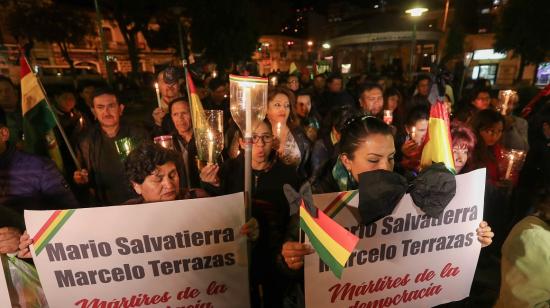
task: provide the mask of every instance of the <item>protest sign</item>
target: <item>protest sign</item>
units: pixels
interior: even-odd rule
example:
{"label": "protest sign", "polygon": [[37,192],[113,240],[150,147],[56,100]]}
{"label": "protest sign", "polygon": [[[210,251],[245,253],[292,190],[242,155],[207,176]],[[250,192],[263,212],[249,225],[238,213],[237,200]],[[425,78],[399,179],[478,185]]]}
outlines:
{"label": "protest sign", "polygon": [[240,228],[245,223],[243,195],[239,193],[220,197],[145,204],[57,211],[25,211],[25,219],[29,234],[34,240],[31,250],[50,307],[191,307],[195,308],[218,307],[249,307],[247,244],[247,237],[240,234]]}
{"label": "protest sign", "polygon": [[341,208],[334,219],[361,239],[347,262],[341,279],[336,278],[326,265],[324,265],[317,254],[308,255],[305,260],[305,285],[306,307],[347,307],[356,308],[397,306],[428,307],[465,298],[469,293],[481,246],[477,239],[476,230],[483,216],[483,209],[485,178],[485,170],[479,170],[457,177],[456,195],[439,218],[432,218],[423,213],[413,202],[410,195],[406,194],[391,214],[367,226],[358,224],[357,208],[358,195],[350,192],[314,195],[314,203],[321,209],[329,208],[330,212],[334,213],[341,201],[348,199],[350,206]]}
{"label": "protest sign", "polygon": [[11,307],[10,296],[7,283],[7,278],[6,273],[9,273],[9,270],[7,262],[7,256],[1,253],[0,258],[0,307]]}

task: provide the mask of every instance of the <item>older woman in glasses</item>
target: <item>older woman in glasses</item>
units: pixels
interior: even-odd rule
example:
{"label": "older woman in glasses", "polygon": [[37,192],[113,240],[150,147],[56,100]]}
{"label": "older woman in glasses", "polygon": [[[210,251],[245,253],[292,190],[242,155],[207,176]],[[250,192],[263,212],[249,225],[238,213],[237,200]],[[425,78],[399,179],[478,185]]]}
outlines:
{"label": "older woman in glasses", "polygon": [[[298,189],[298,182],[295,167],[284,164],[279,158],[273,147],[274,138],[270,121],[266,120],[259,124],[253,132],[252,163],[252,196],[253,200],[252,215],[258,220],[260,227],[260,237],[252,252],[252,266],[251,291],[253,300],[256,305],[259,297],[259,290],[258,286],[262,285],[263,297],[265,307],[282,307],[282,295],[287,284],[283,277],[278,271],[275,265],[277,255],[280,253],[289,220],[289,207],[282,188],[284,184],[289,184]],[[200,176],[206,190],[213,195],[219,195],[240,192],[244,190],[244,153],[242,149],[240,155],[227,161],[220,167],[216,165],[208,165],[202,169]],[[241,148],[244,146],[243,139],[239,138]]]}

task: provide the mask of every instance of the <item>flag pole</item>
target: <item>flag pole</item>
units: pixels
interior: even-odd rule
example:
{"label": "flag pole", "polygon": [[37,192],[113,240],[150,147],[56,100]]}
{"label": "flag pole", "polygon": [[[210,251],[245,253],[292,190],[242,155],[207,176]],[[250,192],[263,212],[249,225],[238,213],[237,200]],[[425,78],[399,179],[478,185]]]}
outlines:
{"label": "flag pole", "polygon": [[80,170],[82,169],[79,161],[76,156],[71,144],[64,130],[61,125],[57,116],[54,111],[52,106],[50,102],[44,87],[38,75],[34,71],[29,63],[28,59],[25,56],[25,60],[27,64],[31,69],[32,74],[36,77],[37,83],[41,89],[44,94],[44,99],[48,107],[61,134],[63,139],[65,142],[69,151],[70,155],[74,162],[77,169]]}

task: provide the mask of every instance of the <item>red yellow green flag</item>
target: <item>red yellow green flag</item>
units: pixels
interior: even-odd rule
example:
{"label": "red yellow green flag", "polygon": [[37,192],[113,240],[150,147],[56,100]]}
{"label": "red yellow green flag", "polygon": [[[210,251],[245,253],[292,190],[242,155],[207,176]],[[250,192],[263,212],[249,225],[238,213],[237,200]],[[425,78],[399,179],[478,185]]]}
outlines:
{"label": "red yellow green flag", "polygon": [[443,102],[438,101],[431,105],[428,128],[428,132],[426,136],[426,141],[422,152],[421,161],[421,168],[426,167],[434,163],[443,163],[451,172],[455,173],[454,158],[453,160],[452,147],[450,133],[450,124],[448,112]]}
{"label": "red yellow green flag", "polygon": [[334,218],[340,211],[342,209],[358,194],[358,190],[352,190],[354,191],[350,191],[340,192],[336,198],[325,208],[324,213],[327,214],[330,218]]}
{"label": "red yellow green flag", "polygon": [[75,211],[73,208],[69,210],[56,210],[49,218],[44,224],[33,238],[33,242],[35,249],[36,255],[40,255],[39,254],[58,232],[72,215],[73,215]]}
{"label": "red yellow green flag", "polygon": [[204,157],[204,154],[209,152],[202,150],[204,146],[200,139],[204,139],[208,132],[209,128],[204,110],[189,71],[185,68],[186,83],[190,106],[190,110],[195,138],[196,146],[198,150],[197,153],[199,159],[203,161],[208,161],[209,157]]}
{"label": "red yellow green flag", "polygon": [[25,57],[21,57],[20,61],[21,71],[21,84],[23,123],[25,150],[30,153],[45,156],[49,156],[56,164],[59,170],[63,171],[63,162],[59,148],[53,128],[56,126],[54,116],[46,101],[46,95],[41,87],[37,78],[32,72],[30,67]]}
{"label": "red yellow green flag", "polygon": [[317,211],[317,218],[312,217],[302,202],[300,209],[300,227],[307,235],[313,247],[317,252],[322,261],[329,267],[336,277],[341,278],[342,272],[345,265],[358,242],[359,238],[345,229],[321,211]]}

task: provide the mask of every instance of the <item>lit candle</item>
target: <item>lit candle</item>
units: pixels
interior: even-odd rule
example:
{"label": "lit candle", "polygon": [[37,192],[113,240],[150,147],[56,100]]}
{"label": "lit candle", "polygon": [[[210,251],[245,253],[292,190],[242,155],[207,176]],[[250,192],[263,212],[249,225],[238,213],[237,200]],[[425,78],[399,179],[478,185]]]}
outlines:
{"label": "lit candle", "polygon": [[505,90],[503,94],[504,98],[504,102],[503,102],[501,114],[505,116],[507,111],[510,97],[511,96],[513,91],[511,90]]}
{"label": "lit candle", "polygon": [[277,86],[277,78],[278,77],[274,76],[270,78],[270,85],[273,86]]}
{"label": "lit candle", "polygon": [[393,118],[393,114],[392,110],[387,109],[389,110],[383,110],[383,121],[387,124],[389,125],[392,124]]}
{"label": "lit candle", "polygon": [[83,128],[84,123],[83,118],[83,116],[80,116],[79,123],[80,123],[80,127]]}
{"label": "lit candle", "polygon": [[213,164],[214,162],[214,138],[211,130],[208,130],[208,162],[209,164]]}
{"label": "lit candle", "polygon": [[251,138],[252,136],[252,113],[251,90],[249,86],[245,86],[243,89],[243,100],[246,105],[246,110],[245,117],[246,119],[245,124],[246,128],[245,135],[246,138]]}
{"label": "lit candle", "polygon": [[215,69],[212,73],[212,78],[216,78],[217,76],[217,72]]}
{"label": "lit candle", "polygon": [[278,122],[277,125],[276,132],[276,136],[280,141],[281,135],[281,122]]}
{"label": "lit candle", "polygon": [[414,126],[412,127],[411,128],[411,139],[413,139],[414,141],[416,134],[416,127]]}
{"label": "lit candle", "polygon": [[509,180],[511,175],[512,169],[514,162],[515,155],[512,152],[509,156],[509,159],[507,169],[505,175],[505,179]]}
{"label": "lit candle", "polygon": [[158,106],[160,108],[162,108],[161,99],[161,97],[158,83],[156,81],[154,85],[155,88],[157,100]]}

